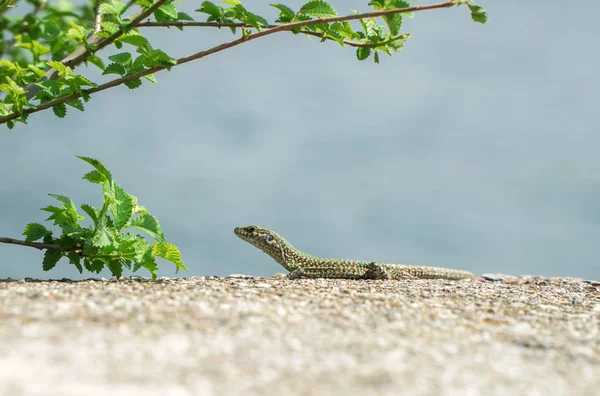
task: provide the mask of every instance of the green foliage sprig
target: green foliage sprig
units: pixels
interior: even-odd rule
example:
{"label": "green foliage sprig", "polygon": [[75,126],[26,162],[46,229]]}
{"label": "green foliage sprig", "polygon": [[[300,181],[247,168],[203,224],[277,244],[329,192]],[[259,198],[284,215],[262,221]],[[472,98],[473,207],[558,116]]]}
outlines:
{"label": "green foliage sprig", "polygon": [[[32,10],[21,17],[8,17],[6,13],[12,6],[13,0],[0,0],[0,90],[5,94],[0,100],[0,123],[12,128],[16,122],[26,123],[29,114],[51,108],[58,117],[66,117],[67,105],[82,111],[92,94],[120,85],[133,89],[140,87],[143,79],[157,83],[154,73],[204,57],[258,38],[284,31],[318,37],[322,41],[334,41],[343,46],[355,47],[357,60],[365,60],[371,57],[379,64],[381,52],[390,55],[401,50],[411,33],[402,32],[403,18],[413,18],[414,12],[467,5],[475,22],[485,23],[488,19],[484,9],[473,4],[471,0],[452,0],[430,5],[412,6],[406,0],[372,0],[367,4],[373,8],[372,12],[339,16],[333,7],[325,0],[311,0],[296,10],[279,3],[271,4],[278,14],[275,24],[270,24],[266,18],[248,10],[239,0],[223,0],[220,5],[204,0],[195,12],[200,13],[206,22],[197,22],[191,15],[178,11],[174,0],[89,0],[83,5],[75,6],[71,0],[63,0],[52,5],[46,0],[25,0],[19,5],[28,4]],[[175,60],[164,51],[154,47],[140,31],[149,27],[205,27],[230,28],[233,35],[241,35],[238,39]],[[82,64],[97,66],[104,75],[118,75],[116,79],[100,85],[73,71]],[[103,60],[100,55],[101,49],[112,47],[122,51]],[[134,6],[139,10],[128,16],[124,15]],[[358,21],[354,27],[350,21]]]}
{"label": "green foliage sprig", "polygon": [[[151,273],[153,280],[157,277],[158,267],[156,261],[157,257],[165,259],[175,264],[177,273],[180,269],[188,270],[181,260],[180,252],[176,246],[166,241],[158,220],[139,204],[136,197],[128,193],[114,180],[106,167],[98,160],[86,157],[77,157],[96,168],[83,176],[83,179],[102,186],[103,204],[100,209],[84,203],[80,207],[91,220],[91,224],[85,227],[80,224],[85,218],[79,215],[77,208],[71,199],[62,195],[48,194],[59,202],[59,206],[49,205],[41,210],[51,213],[47,220],[51,221],[63,231],[59,237],[53,236],[53,232],[38,222],[27,224],[23,233],[26,237],[26,241],[17,241],[6,238],[0,238],[0,242],[19,244],[46,250],[43,260],[43,270],[48,271],[55,267],[59,260],[64,257],[82,273],[84,268],[89,271],[98,273],[106,266],[116,278],[120,278],[124,267],[134,272],[143,267]],[[142,235],[131,232],[125,232],[126,229],[135,229],[145,233],[154,241],[150,244]],[[35,242],[41,239],[42,243]]]}

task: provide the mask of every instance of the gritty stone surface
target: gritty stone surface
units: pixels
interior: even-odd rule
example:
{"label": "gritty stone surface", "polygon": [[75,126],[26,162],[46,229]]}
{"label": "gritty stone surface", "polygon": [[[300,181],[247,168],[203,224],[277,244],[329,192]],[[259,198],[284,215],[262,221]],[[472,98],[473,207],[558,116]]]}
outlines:
{"label": "gritty stone surface", "polygon": [[516,395],[595,395],[600,387],[600,283],[574,279],[495,276],[493,281],[481,277],[471,281],[419,280],[377,281],[325,280],[291,280],[284,278],[257,278],[238,274],[226,278],[200,277],[150,280],[138,277],[121,280],[92,279],[84,281],[0,280],[0,395],[213,395],[311,395],[322,394],[367,395]]}

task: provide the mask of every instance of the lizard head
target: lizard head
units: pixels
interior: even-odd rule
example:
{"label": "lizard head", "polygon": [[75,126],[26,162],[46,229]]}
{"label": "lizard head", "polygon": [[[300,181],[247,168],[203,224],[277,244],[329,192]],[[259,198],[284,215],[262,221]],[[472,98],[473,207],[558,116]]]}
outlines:
{"label": "lizard head", "polygon": [[250,225],[252,226],[236,227],[233,232],[241,239],[253,245],[270,256],[279,263],[282,263],[286,261],[284,256],[285,252],[285,248],[289,245],[281,236],[273,231],[254,225]]}

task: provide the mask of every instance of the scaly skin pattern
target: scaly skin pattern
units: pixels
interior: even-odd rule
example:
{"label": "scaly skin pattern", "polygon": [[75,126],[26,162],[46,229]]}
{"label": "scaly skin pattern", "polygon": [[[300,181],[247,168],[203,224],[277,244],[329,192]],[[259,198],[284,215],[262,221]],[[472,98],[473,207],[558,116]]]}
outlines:
{"label": "scaly skin pattern", "polygon": [[412,278],[433,279],[447,279],[456,280],[473,278],[473,274],[469,271],[424,266],[389,264],[358,260],[321,258],[303,253],[295,248],[281,236],[275,232],[255,225],[234,228],[234,233],[243,240],[253,245],[268,255],[290,272],[289,278],[327,278],[350,279],[408,279]]}

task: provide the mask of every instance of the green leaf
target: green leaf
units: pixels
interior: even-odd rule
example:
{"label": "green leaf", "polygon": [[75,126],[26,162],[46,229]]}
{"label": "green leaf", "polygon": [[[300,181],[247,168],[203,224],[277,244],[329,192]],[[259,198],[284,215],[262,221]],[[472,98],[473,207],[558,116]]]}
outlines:
{"label": "green leaf", "polygon": [[30,223],[27,224],[23,233],[26,237],[26,241],[31,242],[36,241],[42,238],[47,235],[52,235],[52,232],[44,227],[44,226],[38,223]]}
{"label": "green leaf", "polygon": [[63,208],[67,211],[72,221],[71,223],[74,223],[81,219],[77,212],[77,209],[73,201],[68,197],[62,195],[54,194],[47,194],[50,196],[54,198],[58,201],[63,204]]}
{"label": "green leaf", "polygon": [[312,0],[301,7],[298,13],[308,15],[319,18],[329,18],[337,16],[335,9],[328,3],[322,0]]}
{"label": "green leaf", "polygon": [[126,68],[121,64],[115,63],[110,63],[104,70],[102,74],[104,75],[111,74],[116,74],[122,76],[124,76],[127,72]]}
{"label": "green leaf", "polygon": [[71,68],[65,65],[58,61],[49,61],[48,60],[47,65],[53,68],[58,71],[60,77],[61,76],[68,75],[72,75],[73,73]]}
{"label": "green leaf", "polygon": [[187,272],[187,268],[181,260],[181,255],[179,249],[174,245],[170,243],[166,242],[155,242],[152,247],[152,251],[153,255],[157,256],[172,262],[176,265],[176,274],[179,269],[183,269]]}
{"label": "green leaf", "polygon": [[128,67],[132,65],[133,59],[131,53],[127,52],[123,52],[123,53],[116,54],[108,57],[108,59],[109,59],[114,62],[125,67]]}
{"label": "green leaf", "polygon": [[[94,167],[104,179],[104,181],[110,181],[112,180],[112,176],[111,174],[105,166],[98,160],[89,157],[81,156],[75,156],[78,158],[88,163]],[[86,179],[90,181],[95,182],[86,177],[92,173],[92,171],[84,176],[84,179]],[[95,177],[99,177],[96,175],[92,176]]]}
{"label": "green leaf", "polygon": [[131,233],[120,233],[120,245],[119,249],[122,254],[126,256],[131,257],[137,262],[141,261],[144,255],[149,248],[148,242],[141,236]]}
{"label": "green leaf", "polygon": [[156,263],[155,257],[153,253],[153,250],[150,246],[146,251],[141,261],[141,262],[134,264],[134,272],[141,267],[145,268],[151,273],[152,279],[157,279],[156,271],[158,271],[158,267]]}
{"label": "green leaf", "polygon": [[90,258],[86,257],[84,260],[84,265],[87,270],[92,272],[99,273],[103,269],[105,264],[103,260],[102,259],[94,258]]}
{"label": "green leaf", "polygon": [[116,0],[110,0],[110,1],[100,4],[99,9],[100,14],[106,14],[118,16],[122,15],[126,9],[126,5],[122,1]]}
{"label": "green leaf", "polygon": [[295,12],[290,8],[282,4],[269,4],[273,7],[277,8],[280,11],[279,18],[274,22],[279,23],[288,23],[292,21],[295,15]]}
{"label": "green leaf", "polygon": [[144,78],[151,82],[155,84],[157,83],[157,80],[155,76],[153,75],[155,74],[150,74],[143,77]]}
{"label": "green leaf", "polygon": [[69,259],[69,263],[75,265],[81,275],[82,272],[84,271],[80,262],[82,258],[81,255],[76,252],[72,251],[67,253],[67,258]]}
{"label": "green leaf", "polygon": [[114,238],[110,231],[103,226],[101,224],[96,231],[95,235],[92,238],[93,245],[97,247],[105,247],[113,244]]}
{"label": "green leaf", "polygon": [[52,108],[55,115],[60,118],[64,118],[66,115],[66,111],[67,113],[66,105],[63,103],[59,103],[61,104],[54,105]]}
{"label": "green leaf", "polygon": [[95,55],[91,55],[87,60],[87,62],[88,62],[103,70],[105,69],[105,65],[102,59]]}
{"label": "green leaf", "polygon": [[122,264],[118,259],[115,259],[111,260],[107,260],[106,263],[107,266],[113,275],[114,276],[118,279],[122,276]]}
{"label": "green leaf", "polygon": [[43,269],[44,271],[48,271],[55,267],[58,262],[62,256],[62,252],[58,250],[50,250],[50,249],[45,252],[43,260]]}
{"label": "green leaf", "polygon": [[161,6],[153,13],[156,18],[157,22],[164,22],[177,20],[178,14],[177,8],[172,3],[168,3]]}
{"label": "green leaf", "polygon": [[151,49],[152,47],[147,39],[143,36],[135,32],[131,32],[126,35],[124,35],[117,39],[117,41],[129,44],[139,48]]}
{"label": "green leaf", "polygon": [[374,62],[375,64],[379,64],[379,55],[378,51],[374,51]]}
{"label": "green leaf", "polygon": [[130,224],[130,227],[135,228],[146,233],[152,237],[162,243],[165,239],[158,221],[155,217],[149,214],[144,214],[146,215],[141,215],[133,219]]}
{"label": "green leaf", "polygon": [[177,15],[177,20],[182,21],[194,21],[194,20],[189,14],[182,12],[178,12]]}
{"label": "green leaf", "polygon": [[65,104],[75,108],[83,112],[85,110],[84,107],[83,103],[79,98],[66,102]]}
{"label": "green leaf", "polygon": [[102,184],[106,182],[107,182],[107,180],[105,176],[100,172],[96,170],[94,170],[84,175],[83,179],[91,182],[97,184]]}
{"label": "green leaf", "polygon": [[52,205],[50,205],[40,210],[47,211],[53,214],[45,220],[54,220],[54,225],[70,224],[74,224],[79,220],[79,216],[70,209],[64,206],[60,208]]}
{"label": "green leaf", "polygon": [[72,22],[70,22],[70,24],[71,28],[67,31],[67,37],[71,38],[79,42],[81,42],[87,37],[88,33],[87,34],[87,29],[83,26],[78,25]]}
{"label": "green leaf", "polygon": [[99,222],[99,219],[100,211],[96,208],[90,205],[86,204],[82,204],[83,205],[80,205],[81,209],[88,215],[94,224],[95,227],[97,227]]}
{"label": "green leaf", "polygon": [[124,191],[125,190],[114,181],[115,195],[116,203],[111,206],[113,214],[114,222],[114,226],[117,231],[120,231],[127,223],[130,219],[133,214],[134,209],[137,199],[133,196]]}
{"label": "green leaf", "polygon": [[223,9],[220,7],[209,1],[203,1],[200,8],[194,11],[198,12],[205,13],[215,18],[220,18],[223,14]]}
{"label": "green leaf", "polygon": [[357,47],[356,55],[358,60],[363,60],[367,59],[370,55],[371,53],[371,49],[369,48],[363,47],[359,47],[358,49]]}
{"label": "green leaf", "polygon": [[142,84],[141,79],[137,78],[139,79],[130,80],[123,83],[130,89],[134,89],[139,88]]}
{"label": "green leaf", "polygon": [[476,5],[471,4],[467,4],[471,12],[471,16],[473,21],[483,24],[487,22],[489,18],[488,17],[483,7]]}

